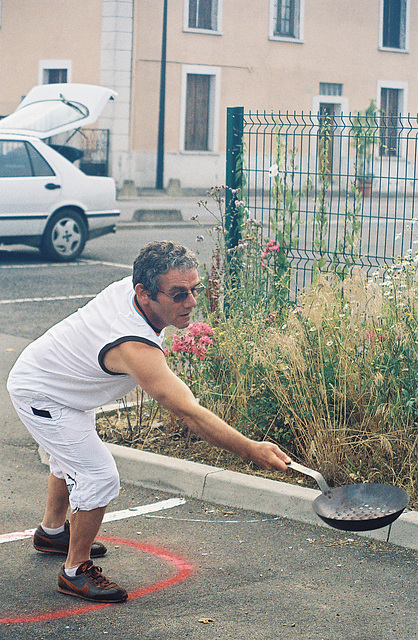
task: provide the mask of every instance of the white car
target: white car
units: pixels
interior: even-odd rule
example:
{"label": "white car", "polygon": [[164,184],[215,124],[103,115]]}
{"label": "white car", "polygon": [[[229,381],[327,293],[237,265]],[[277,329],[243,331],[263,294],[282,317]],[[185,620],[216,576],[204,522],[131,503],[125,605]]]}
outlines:
{"label": "white car", "polygon": [[88,176],[53,148],[41,140],[95,122],[108,101],[116,95],[112,90],[102,87],[83,84],[52,84],[34,87],[27,95],[14,113],[0,120],[0,244],[14,245],[20,244],[38,247],[46,258],[56,261],[68,261],[76,259],[83,251],[86,241],[117,230],[115,223],[121,212],[117,209],[115,181],[109,177]]}

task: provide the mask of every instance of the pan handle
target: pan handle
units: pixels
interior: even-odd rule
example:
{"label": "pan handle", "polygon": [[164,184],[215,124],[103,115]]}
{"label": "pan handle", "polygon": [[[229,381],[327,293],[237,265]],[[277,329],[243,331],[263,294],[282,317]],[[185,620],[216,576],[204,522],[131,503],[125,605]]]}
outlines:
{"label": "pan handle", "polygon": [[313,478],[317,483],[322,493],[329,493],[330,489],[325,480],[323,476],[318,472],[302,465],[293,461],[287,463],[288,467],[294,470],[309,476]]}

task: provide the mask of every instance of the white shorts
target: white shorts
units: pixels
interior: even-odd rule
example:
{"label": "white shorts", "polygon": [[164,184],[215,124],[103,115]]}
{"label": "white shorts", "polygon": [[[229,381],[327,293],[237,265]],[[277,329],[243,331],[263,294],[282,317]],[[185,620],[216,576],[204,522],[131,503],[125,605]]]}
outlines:
{"label": "white shorts", "polygon": [[38,444],[42,446],[50,456],[50,471],[56,478],[65,479],[69,492],[69,500],[72,511],[89,510],[106,506],[119,494],[119,476],[115,461],[105,445],[100,439],[95,429],[95,411],[81,411],[64,406],[42,397],[33,398],[17,395],[11,395],[11,399],[19,417]]}

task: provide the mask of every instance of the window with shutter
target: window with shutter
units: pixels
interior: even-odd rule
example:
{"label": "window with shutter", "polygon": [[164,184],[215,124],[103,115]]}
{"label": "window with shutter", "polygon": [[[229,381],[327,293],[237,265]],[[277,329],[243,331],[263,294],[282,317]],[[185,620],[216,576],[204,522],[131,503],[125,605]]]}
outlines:
{"label": "window with shutter", "polygon": [[381,145],[380,149],[381,155],[390,156],[394,156],[398,155],[399,141],[398,126],[399,128],[399,118],[401,110],[401,98],[402,90],[393,88],[382,88],[381,91]]}
{"label": "window with shutter", "polygon": [[63,83],[67,83],[67,68],[59,68],[57,69],[44,69],[44,84]]}
{"label": "window with shutter", "polygon": [[210,91],[211,75],[187,74],[186,102],[185,129],[185,142],[184,146],[185,150],[194,151],[209,151],[209,128],[210,106]]}

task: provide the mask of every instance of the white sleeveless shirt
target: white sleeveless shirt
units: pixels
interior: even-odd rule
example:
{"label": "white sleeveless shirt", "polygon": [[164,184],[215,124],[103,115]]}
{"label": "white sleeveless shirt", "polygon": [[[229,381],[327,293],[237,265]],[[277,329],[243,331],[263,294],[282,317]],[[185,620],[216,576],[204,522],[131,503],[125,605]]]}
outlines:
{"label": "white sleeveless shirt", "polygon": [[29,345],[21,354],[10,373],[7,386],[10,393],[32,397],[47,398],[66,406],[85,411],[96,408],[123,396],[137,386],[137,382],[128,375],[112,373],[105,368],[103,361],[105,354],[113,347],[127,341],[138,341],[162,349],[164,331],[159,333],[150,325],[136,302],[131,276],[110,285],[83,307],[51,328],[42,336]]}

